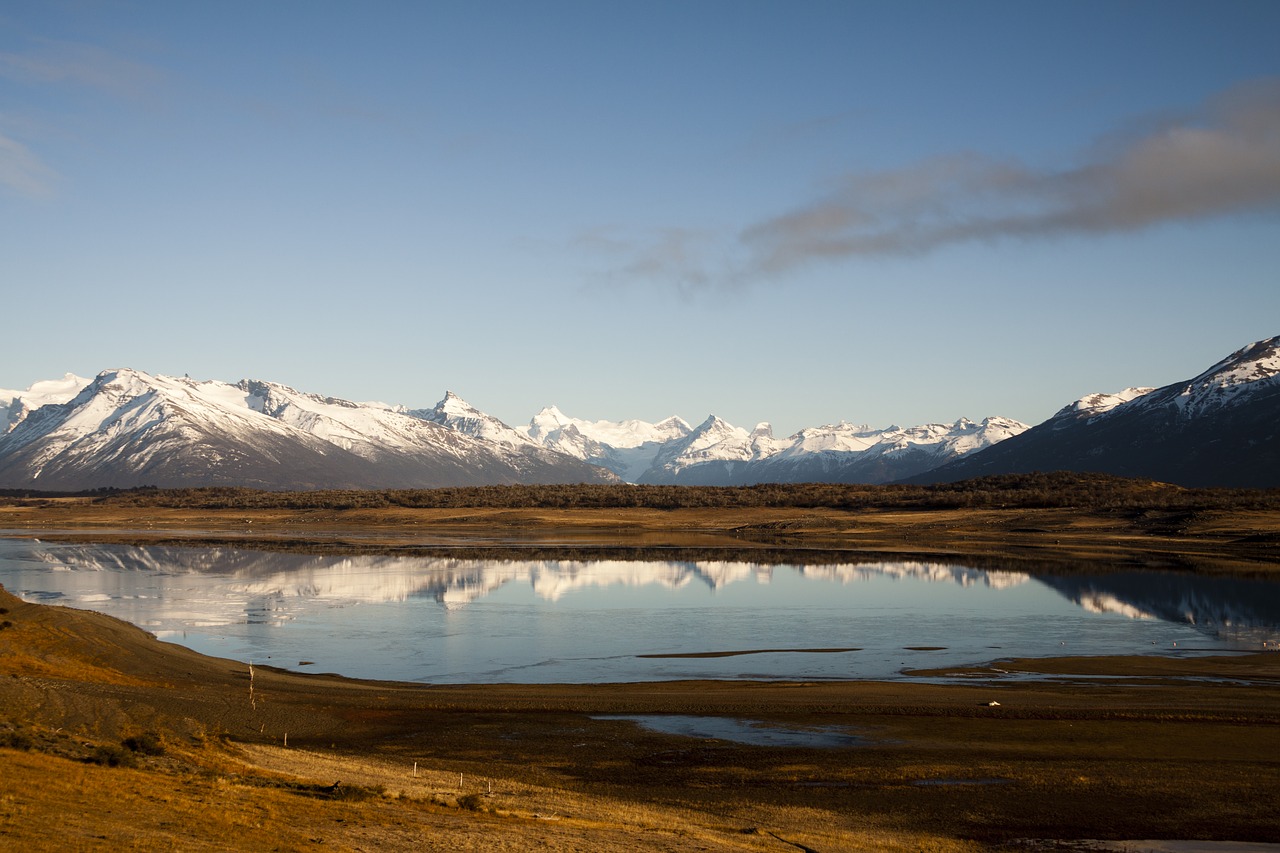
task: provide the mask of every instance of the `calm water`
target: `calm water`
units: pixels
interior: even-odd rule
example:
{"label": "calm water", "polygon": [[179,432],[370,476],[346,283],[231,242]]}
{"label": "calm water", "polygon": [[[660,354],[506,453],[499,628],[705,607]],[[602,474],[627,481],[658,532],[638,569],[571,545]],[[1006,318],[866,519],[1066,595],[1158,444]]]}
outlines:
{"label": "calm water", "polygon": [[903,669],[977,663],[1013,656],[1137,653],[1177,654],[1272,647],[1280,643],[1280,584],[1246,580],[1132,573],[1064,577],[983,571],[945,563],[902,562],[831,565],[767,565],[736,562],[536,561],[382,557],[332,557],[222,549],[63,544],[0,538],[0,585],[28,600],[100,610],[207,654],[307,671],[337,672],[350,676],[432,682],[593,682],[696,678],[833,679],[898,677]]}

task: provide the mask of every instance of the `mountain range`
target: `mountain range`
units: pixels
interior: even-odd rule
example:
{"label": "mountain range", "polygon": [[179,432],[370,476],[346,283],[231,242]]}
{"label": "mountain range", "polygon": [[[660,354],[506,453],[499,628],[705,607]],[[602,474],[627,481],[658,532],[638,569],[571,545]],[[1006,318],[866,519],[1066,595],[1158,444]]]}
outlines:
{"label": "mountain range", "polygon": [[1280,486],[1280,341],[1279,337],[1252,343],[1190,380],[1159,388],[1129,388],[1115,394],[1088,394],[1034,428],[1007,418],[879,429],[847,423],[806,428],[780,439],[765,422],[748,431],[711,416],[695,427],[675,416],[662,421],[592,421],[569,417],[553,406],[536,413],[526,427],[511,427],[449,392],[432,409],[350,402],[255,379],[230,383],[151,375],[131,369],[106,370],[91,380],[70,375],[36,383],[25,391],[0,391],[0,488],[69,491],[107,487],[236,485],[270,489],[403,488],[520,483],[624,482],[653,484],[738,485],[773,482],[943,482],[990,474],[1056,470],[1097,471],[1197,486]]}
{"label": "mountain range", "polygon": [[[82,490],[105,487],[233,485],[271,489],[390,488],[516,483],[617,482],[609,471],[541,447],[528,440],[511,442],[474,436],[446,425],[451,397],[436,408],[436,421],[377,403],[362,404],[305,393],[278,384],[247,380],[234,384],[150,375],[134,370],[107,370],[77,389],[75,376],[33,386],[37,407],[25,396],[0,391],[0,407],[8,396],[7,433],[0,437],[0,487],[51,490]],[[76,391],[68,400],[55,400],[55,386],[63,395]]]}

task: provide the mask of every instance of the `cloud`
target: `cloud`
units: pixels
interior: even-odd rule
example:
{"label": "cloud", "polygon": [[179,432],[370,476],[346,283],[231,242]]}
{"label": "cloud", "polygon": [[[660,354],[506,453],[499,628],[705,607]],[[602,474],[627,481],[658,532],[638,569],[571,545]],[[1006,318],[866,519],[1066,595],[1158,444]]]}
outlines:
{"label": "cloud", "polygon": [[1128,133],[1107,135],[1071,164],[1042,167],[974,152],[952,153],[888,171],[851,173],[836,179],[825,194],[717,240],[708,232],[672,227],[625,239],[598,234],[591,240],[579,242],[613,264],[605,280],[664,280],[686,295],[699,290],[773,280],[810,264],[925,254],[952,245],[1131,232],[1168,223],[1280,208],[1280,79],[1272,78],[1233,87],[1177,119],[1142,119],[1129,125]]}
{"label": "cloud", "polygon": [[717,276],[707,261],[714,244],[713,235],[707,231],[685,228],[666,228],[638,236],[621,234],[615,229],[596,229],[579,236],[575,242],[579,248],[608,259],[611,265],[609,271],[596,280],[609,285],[618,281],[650,281],[674,286],[685,296],[713,285]]}
{"label": "cloud", "polygon": [[1162,224],[1253,211],[1280,205],[1280,80],[1270,79],[1236,87],[1214,98],[1189,119],[1167,123],[1118,143],[1097,146],[1082,163],[1064,168],[1037,169],[1018,162],[969,152],[936,158],[893,171],[847,175],[824,197],[744,229],[738,237],[749,258],[747,268],[755,275],[773,276],[814,261],[917,254],[960,243],[1125,232]]}
{"label": "cloud", "polygon": [[22,144],[0,133],[0,186],[30,198],[44,198],[52,195],[54,183],[59,176],[45,165]]}
{"label": "cloud", "polygon": [[[99,90],[116,97],[139,98],[152,90],[162,77],[161,72],[155,68],[123,58],[93,45],[32,37],[28,39],[28,49],[22,52],[0,51],[0,77],[31,85],[74,85]],[[53,195],[55,185],[61,176],[45,165],[26,145],[0,131],[0,186],[27,198],[45,198]],[[6,124],[23,123],[21,116],[3,116]]]}
{"label": "cloud", "polygon": [[101,90],[120,97],[134,98],[142,96],[160,81],[163,74],[156,68],[124,58],[97,46],[81,43],[39,38],[31,38],[32,49],[22,53],[0,51],[0,75],[25,82],[40,83],[71,83]]}

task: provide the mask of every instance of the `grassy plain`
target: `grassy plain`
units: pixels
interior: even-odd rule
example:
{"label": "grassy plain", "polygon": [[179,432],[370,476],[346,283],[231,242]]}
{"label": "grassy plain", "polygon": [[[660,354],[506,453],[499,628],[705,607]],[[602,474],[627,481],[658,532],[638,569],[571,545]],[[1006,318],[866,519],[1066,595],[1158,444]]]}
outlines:
{"label": "grassy plain", "polygon": [[[1179,659],[1152,657],[1012,661],[968,670],[960,684],[676,682],[658,684],[433,686],[357,681],[204,657],[99,614],[30,604],[0,594],[0,848],[188,850],[713,850],[778,851],[1054,849],[1074,839],[1280,839],[1280,653]],[[797,549],[822,558],[956,558],[974,565],[1145,566],[1266,575],[1276,572],[1280,512],[1255,505],[1094,509],[1076,506],[908,507],[576,507],[145,506],[69,498],[12,501],[0,509],[0,530],[101,541],[234,542],[260,547],[412,553],[435,550],[766,555]],[[865,738],[864,746],[836,748],[760,747],[654,733],[606,715],[651,713],[727,716],[795,725],[836,726]]]}

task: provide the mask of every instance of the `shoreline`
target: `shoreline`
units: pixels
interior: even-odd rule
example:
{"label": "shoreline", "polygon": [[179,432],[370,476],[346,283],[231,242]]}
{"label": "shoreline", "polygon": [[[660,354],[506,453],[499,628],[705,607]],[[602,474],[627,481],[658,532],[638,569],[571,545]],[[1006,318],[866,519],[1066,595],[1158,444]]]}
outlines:
{"label": "shoreline", "polygon": [[[1003,662],[999,669],[1025,676],[1011,681],[989,668],[972,668],[970,683],[936,684],[907,681],[675,681],[590,684],[423,684],[359,680],[206,657],[100,613],[28,603],[0,591],[7,628],[0,631],[0,734],[29,740],[25,750],[0,749],[9,776],[0,782],[0,837],[36,850],[55,849],[54,839],[33,830],[66,817],[50,790],[61,778],[98,779],[103,793],[77,787],[77,814],[93,815],[93,836],[144,850],[139,826],[165,823],[186,795],[269,803],[275,815],[314,834],[285,834],[285,849],[362,846],[346,823],[360,821],[383,849],[413,849],[427,835],[462,844],[474,836],[518,851],[577,845],[599,850],[778,849],[776,837],[819,851],[858,849],[1027,850],[1017,839],[1199,837],[1263,841],[1280,832],[1273,805],[1280,781],[1280,653],[1172,659],[1148,657],[1057,658]],[[615,716],[654,714],[766,721],[785,728],[840,732],[858,745],[831,747],[750,746],[720,739],[653,732]],[[83,764],[141,732],[165,744],[163,757],[139,756],[133,771]],[[20,801],[35,829],[4,822],[4,804]],[[259,849],[268,836],[222,837],[228,849]],[[350,804],[325,793],[337,778],[361,799]],[[202,814],[187,831],[216,833]],[[555,815],[557,831],[530,830]],[[412,838],[396,834],[406,824],[419,827]]]}
{"label": "shoreline", "polygon": [[141,544],[241,546],[323,553],[392,553],[419,554],[461,549],[483,556],[502,553],[722,553],[765,556],[788,551],[876,559],[956,560],[975,567],[1035,564],[1069,572],[1072,566],[1161,569],[1258,577],[1280,577],[1280,511],[1220,509],[1189,513],[1115,513],[1073,509],[828,509],[818,508],[598,509],[390,508],[368,509],[186,509],[100,505],[85,498],[0,504],[0,528],[6,535]]}
{"label": "shoreline", "polygon": [[[102,614],[23,602],[0,591],[0,776],[0,843],[42,851],[74,846],[252,849],[449,849],[736,850],[1044,850],[1081,849],[1073,839],[1190,838],[1260,842],[1280,838],[1280,653],[1016,659],[963,669],[963,681],[927,684],[928,669],[910,670],[900,681],[668,681],[585,684],[426,684],[368,681],[207,657]],[[0,528],[46,539],[60,526],[71,540],[196,544],[196,538],[253,549],[267,544],[397,552],[469,542],[477,549],[621,548],[626,553],[743,549],[775,554],[799,547],[844,555],[882,553],[1019,564],[1077,558],[1218,574],[1277,577],[1273,548],[1250,513],[1207,514],[1176,533],[1069,511],[846,513],[810,511],[637,513],[621,520],[613,512],[278,512],[142,511],[63,506],[0,508]],[[816,748],[751,745],[648,731],[608,715],[699,715],[835,730],[860,739],[857,746]],[[121,745],[159,742],[158,756]],[[133,767],[106,766],[112,755]]]}

